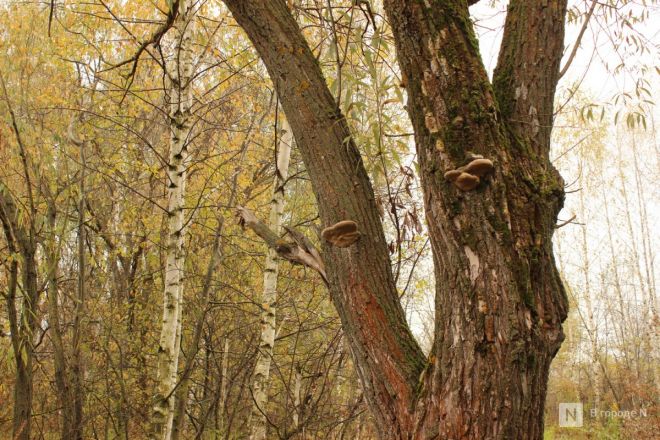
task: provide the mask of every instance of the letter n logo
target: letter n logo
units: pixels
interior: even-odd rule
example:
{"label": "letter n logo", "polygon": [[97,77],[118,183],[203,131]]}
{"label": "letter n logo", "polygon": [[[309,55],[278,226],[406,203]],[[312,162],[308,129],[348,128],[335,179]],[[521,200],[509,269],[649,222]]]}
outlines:
{"label": "letter n logo", "polygon": [[559,403],[559,427],[583,427],[583,403]]}

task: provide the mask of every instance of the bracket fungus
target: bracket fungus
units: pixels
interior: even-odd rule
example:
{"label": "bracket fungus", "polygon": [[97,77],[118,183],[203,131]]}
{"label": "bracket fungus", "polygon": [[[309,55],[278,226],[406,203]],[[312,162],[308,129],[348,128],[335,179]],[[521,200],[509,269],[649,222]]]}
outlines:
{"label": "bracket fungus", "polygon": [[357,224],[351,220],[344,220],[324,229],[321,234],[324,239],[334,246],[341,248],[345,248],[355,243],[360,238],[360,233],[357,229]]}
{"label": "bracket fungus", "polygon": [[469,191],[477,187],[480,182],[480,178],[466,172],[462,172],[454,181],[454,183],[457,187],[463,191]]}
{"label": "bracket fungus", "polygon": [[463,191],[470,191],[474,189],[479,185],[481,178],[492,172],[494,168],[493,162],[491,160],[476,156],[473,160],[466,165],[457,169],[447,171],[444,175],[445,179],[453,183],[457,187]]}
{"label": "bracket fungus", "polygon": [[477,177],[481,177],[491,172],[494,168],[493,163],[491,160],[483,158],[478,158],[473,160],[466,166],[464,171]]}

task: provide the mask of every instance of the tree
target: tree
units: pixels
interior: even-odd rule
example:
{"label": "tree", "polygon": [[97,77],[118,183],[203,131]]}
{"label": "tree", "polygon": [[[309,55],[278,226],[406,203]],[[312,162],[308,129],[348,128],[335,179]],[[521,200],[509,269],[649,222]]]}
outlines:
{"label": "tree", "polygon": [[168,117],[170,132],[170,149],[167,170],[167,191],[168,195],[167,212],[168,220],[166,264],[164,282],[162,327],[158,352],[157,387],[152,416],[152,426],[151,439],[171,439],[175,405],[175,389],[177,382],[178,364],[180,348],[182,320],[184,269],[184,209],[190,138],[192,125],[191,111],[192,103],[193,60],[192,55],[192,31],[194,15],[190,4],[184,0],[179,0],[175,6],[179,9],[173,24],[175,39],[171,63],[166,73],[170,84],[168,99],[170,106]]}
{"label": "tree", "polygon": [[22,132],[19,127],[19,123],[11,103],[3,75],[0,72],[0,83],[10,118],[10,125],[16,140],[27,196],[26,207],[22,208],[18,198],[12,193],[4,180],[0,180],[0,221],[11,260],[9,266],[7,288],[3,295],[6,303],[10,327],[15,366],[14,401],[12,431],[12,439],[29,440],[32,432],[32,408],[34,385],[34,377],[35,343],[39,328],[39,307],[40,291],[38,285],[37,254],[37,246],[39,238],[37,223],[41,217],[36,203],[33,184],[34,174]]}
{"label": "tree", "polygon": [[[361,236],[355,245],[342,250],[324,242],[322,252],[330,293],[349,343],[365,397],[383,439],[473,438],[542,438],[544,401],[549,366],[563,339],[562,325],[567,313],[567,298],[555,265],[551,240],[564,195],[563,181],[549,160],[554,98],[563,47],[566,0],[512,0],[509,6],[498,64],[491,84],[481,61],[466,1],[385,0],[384,4],[393,32],[400,66],[408,95],[408,110],[414,131],[436,278],[435,338],[430,355],[424,356],[406,324],[392,274],[385,238],[370,180],[345,118],[332,96],[316,60],[284,0],[225,0],[225,4],[253,43],[273,80],[312,182],[322,223],[329,226],[347,218],[357,223]],[[444,177],[481,156],[495,164],[492,175],[460,177],[474,186],[454,185]]]}
{"label": "tree", "polygon": [[[660,211],[652,182],[658,180],[656,113],[650,110],[658,48],[648,43],[658,2],[576,0],[569,3],[565,25],[574,29],[559,75],[575,62],[556,90],[554,122],[536,103],[545,95],[558,50],[553,33],[543,31],[554,3],[490,1],[468,9],[488,66],[491,62],[489,35],[499,35],[511,5],[506,41],[493,89],[480,66],[464,3],[343,0],[305,0],[232,2],[249,12],[245,22],[258,20],[251,32],[268,40],[262,44],[273,77],[223,3],[190,1],[189,54],[176,53],[180,0],[147,2],[73,0],[65,2],[5,2],[0,5],[0,81],[0,231],[0,403],[0,438],[149,438],[152,428],[165,284],[186,286],[172,297],[166,341],[172,357],[160,356],[166,390],[164,433],[171,417],[171,439],[248,438],[254,430],[269,439],[376,439],[380,428],[388,438],[441,438],[526,438],[538,436],[544,365],[553,353],[545,332],[559,331],[561,291],[555,287],[547,244],[561,184],[544,158],[543,129],[553,123],[551,158],[566,180],[566,200],[552,239],[572,313],[562,324],[566,337],[550,368],[545,415],[545,437],[592,435],[646,439],[659,430],[654,416],[622,421],[590,416],[581,430],[558,427],[557,402],[579,401],[605,409],[657,411],[658,364],[656,279],[658,274],[652,236]],[[306,142],[292,149],[281,230],[269,223],[278,152],[284,110]],[[355,221],[358,241],[340,249],[322,241],[339,219]],[[263,298],[265,260],[275,255],[304,265],[278,264],[277,298]],[[189,117],[177,120],[177,87],[192,83]],[[172,132],[191,126],[180,163]],[[183,254],[176,269],[177,225],[183,212]],[[191,59],[190,81],[180,81],[176,62]],[[524,61],[540,75],[520,84]],[[432,255],[436,254],[438,301],[433,300]],[[596,50],[588,76],[575,71],[589,63],[591,49]],[[276,106],[277,87],[285,91],[286,107]],[[598,92],[588,90],[598,77]]]}
{"label": "tree", "polygon": [[[0,219],[12,259],[7,292],[2,294],[6,299],[12,338],[12,347],[14,351],[16,370],[14,390],[14,408],[12,434],[12,438],[30,440],[32,407],[34,385],[33,381],[34,341],[38,323],[37,316],[37,304],[39,297],[35,256],[36,252],[36,235],[33,221],[29,222],[29,227],[21,226],[21,216],[26,214],[19,211],[5,184],[0,182]],[[21,283],[24,294],[22,307],[18,308],[17,299],[19,266],[21,274]],[[32,214],[36,217],[36,211],[31,209]]]}
{"label": "tree", "polygon": [[[265,440],[267,431],[266,408],[268,401],[268,390],[271,359],[276,333],[276,320],[275,313],[277,304],[277,285],[279,269],[277,258],[277,252],[272,248],[268,251],[264,267],[264,276],[261,319],[261,331],[258,357],[255,368],[253,383],[253,394],[254,402],[252,414],[251,439],[256,440]],[[269,222],[269,226],[275,233],[279,234],[282,226],[282,219],[284,212],[284,193],[288,172],[291,151],[293,140],[289,126],[285,121],[280,137],[278,148]]]}

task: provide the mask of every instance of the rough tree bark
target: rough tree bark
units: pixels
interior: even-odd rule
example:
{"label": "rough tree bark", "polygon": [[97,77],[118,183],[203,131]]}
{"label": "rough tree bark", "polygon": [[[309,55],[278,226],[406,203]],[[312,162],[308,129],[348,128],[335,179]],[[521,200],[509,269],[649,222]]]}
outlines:
{"label": "rough tree bark", "polygon": [[[264,275],[263,294],[261,300],[261,331],[258,355],[255,367],[252,386],[253,401],[250,439],[255,440],[265,440],[268,426],[266,416],[271,358],[275,340],[276,328],[276,319],[277,285],[279,269],[277,250],[269,247],[264,267]],[[278,144],[278,150],[269,222],[269,228],[274,232],[279,235],[282,228],[282,220],[285,202],[284,197],[285,184],[288,177],[288,171],[293,138],[289,124],[284,120]]]}
{"label": "rough tree bark", "polygon": [[[322,247],[330,292],[348,340],[364,393],[382,439],[541,439],[543,434],[543,412],[549,366],[563,339],[561,324],[567,313],[567,299],[554,263],[551,241],[557,214],[563,202],[563,181],[548,159],[553,103],[563,45],[566,0],[511,0],[499,60],[492,85],[482,64],[466,1],[384,0],[384,4],[394,35],[400,67],[407,84],[408,111],[413,125],[436,276],[436,317],[434,345],[426,359],[409,332],[399,303],[371,185],[347,125],[327,87],[315,59],[284,1],[224,0],[234,17],[250,38],[270,72],[314,187],[323,226],[348,218],[357,222],[362,235],[357,244],[346,249]],[[482,155],[495,163],[493,175],[484,177],[473,191],[462,191],[444,178],[445,172],[464,166],[473,154]]]}
{"label": "rough tree bark", "polygon": [[354,219],[358,224],[362,236],[354,246],[344,249],[333,248],[323,245],[331,295],[348,339],[365,394],[372,405],[378,424],[386,429],[402,414],[408,413],[415,386],[424,365],[423,353],[409,330],[398,297],[389,261],[387,247],[371,183],[347,125],[327,87],[317,63],[284,1],[225,1],[238,22],[247,32],[263,59],[278,90],[282,105],[310,176],[319,205],[320,219],[325,226],[346,219]]}
{"label": "rough tree bark", "polygon": [[[408,109],[415,131],[427,217],[434,258],[436,278],[436,316],[435,339],[428,369],[423,379],[415,417],[415,432],[422,438],[445,437],[464,438],[542,438],[543,414],[548,368],[563,338],[561,323],[566,317],[567,301],[554,261],[551,241],[557,214],[563,202],[563,181],[548,160],[554,94],[563,44],[565,0],[511,1],[493,88],[481,61],[466,4],[460,1],[435,2],[433,9],[420,2],[387,0],[385,4],[395,37],[400,66],[408,81]],[[443,172],[462,165],[467,149],[495,161],[495,175],[471,192],[461,193],[443,180]]]}
{"label": "rough tree bark", "polygon": [[180,347],[181,313],[183,289],[184,259],[184,211],[186,176],[189,154],[188,149],[189,139],[192,123],[191,117],[192,97],[192,51],[191,30],[192,20],[190,6],[185,0],[178,0],[178,11],[172,27],[174,41],[171,62],[167,63],[167,75],[170,85],[168,94],[170,130],[170,152],[167,170],[168,220],[162,327],[158,351],[156,392],[152,415],[150,438],[169,440],[171,436],[174,413],[175,390]]}

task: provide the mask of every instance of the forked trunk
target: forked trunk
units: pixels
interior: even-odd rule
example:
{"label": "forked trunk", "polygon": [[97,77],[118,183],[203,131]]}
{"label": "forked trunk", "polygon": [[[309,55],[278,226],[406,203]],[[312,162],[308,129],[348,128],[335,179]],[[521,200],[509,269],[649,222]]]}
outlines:
{"label": "forked trunk", "polygon": [[[497,89],[493,90],[479,56],[478,46],[464,1],[439,2],[434,8],[425,8],[421,2],[386,0],[385,5],[394,32],[401,72],[407,79],[408,109],[414,129],[436,276],[436,315],[435,340],[417,399],[413,424],[414,438],[542,438],[544,406],[549,365],[563,338],[561,324],[568,310],[565,295],[554,261],[551,241],[557,214],[563,202],[563,181],[548,160],[554,94],[563,46],[563,23],[566,1],[511,1],[500,59],[495,78]],[[470,163],[478,154],[494,162],[494,173],[482,176],[476,189],[465,191],[445,178],[445,173]]]}
{"label": "forked trunk", "polygon": [[[407,86],[409,115],[414,129],[437,285],[435,339],[430,356],[425,359],[407,327],[394,284],[384,236],[369,179],[346,122],[329,91],[314,57],[284,1],[224,0],[231,12],[255,45],[276,87],[311,178],[324,227],[346,218],[357,222],[362,238],[354,245],[343,250],[324,245],[323,254],[331,296],[342,322],[365,396],[382,439],[542,439],[543,413],[549,365],[563,338],[561,324],[567,313],[567,300],[555,265],[551,241],[557,214],[563,202],[563,181],[549,161],[553,103],[563,45],[566,0],[511,0],[498,66],[492,86],[481,61],[466,1],[385,0],[384,5],[394,34],[399,62]],[[480,155],[487,159],[472,165]]]}

